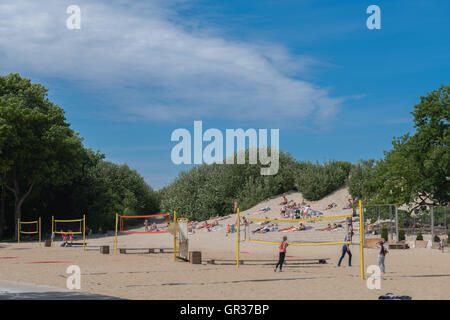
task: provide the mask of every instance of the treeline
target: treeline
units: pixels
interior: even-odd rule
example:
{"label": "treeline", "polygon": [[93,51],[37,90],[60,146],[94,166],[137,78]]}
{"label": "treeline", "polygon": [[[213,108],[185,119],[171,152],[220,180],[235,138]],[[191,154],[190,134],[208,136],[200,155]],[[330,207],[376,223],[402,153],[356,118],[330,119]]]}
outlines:
{"label": "treeline", "polygon": [[39,84],[34,84],[16,74],[11,74],[6,76],[0,76],[0,182],[1,186],[0,209],[0,239],[15,237],[17,233],[17,219],[24,221],[32,221],[41,216],[43,232],[48,233],[51,229],[51,215],[58,219],[78,219],[86,215],[87,227],[97,232],[100,228],[104,231],[114,229],[114,213],[129,214],[159,211],[159,200],[158,195],[135,170],[131,170],[127,165],[119,165],[104,161],[104,155],[84,147],[78,134],[71,129],[64,116],[64,110],[47,99],[47,89]]}

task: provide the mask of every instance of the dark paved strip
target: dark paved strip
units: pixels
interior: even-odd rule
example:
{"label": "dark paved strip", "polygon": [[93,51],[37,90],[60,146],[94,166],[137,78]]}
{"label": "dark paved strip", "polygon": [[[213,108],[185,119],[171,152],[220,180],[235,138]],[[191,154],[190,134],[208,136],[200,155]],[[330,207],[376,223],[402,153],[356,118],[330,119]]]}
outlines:
{"label": "dark paved strip", "polygon": [[117,297],[95,294],[91,294],[79,291],[62,289],[54,287],[37,285],[27,284],[9,281],[0,280],[0,300],[123,300]]}

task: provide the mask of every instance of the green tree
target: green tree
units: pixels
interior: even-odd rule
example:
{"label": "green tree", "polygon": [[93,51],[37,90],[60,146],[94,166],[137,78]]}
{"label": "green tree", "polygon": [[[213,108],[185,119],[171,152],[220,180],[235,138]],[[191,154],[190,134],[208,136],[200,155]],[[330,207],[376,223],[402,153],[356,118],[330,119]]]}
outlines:
{"label": "green tree", "polygon": [[379,163],[377,178],[382,183],[379,190],[379,197],[392,203],[416,203],[418,207],[424,205],[439,205],[447,203],[450,198],[450,137],[449,133],[450,101],[449,95],[450,87],[442,85],[438,90],[434,90],[426,96],[420,98],[420,103],[415,106],[412,113],[416,130],[414,135],[407,134],[393,140],[393,149],[385,153],[385,159]]}
{"label": "green tree", "polygon": [[358,199],[365,200],[369,200],[376,196],[377,192],[378,186],[375,179],[377,171],[377,163],[374,159],[367,160],[359,160],[356,164],[352,165],[349,176],[348,183],[349,192],[353,198]]}
{"label": "green tree", "polygon": [[81,140],[75,132],[71,129],[64,116],[64,110],[47,99],[47,89],[39,84],[32,84],[29,79],[22,78],[17,74],[10,74],[6,76],[0,76],[0,183],[14,195],[14,217],[16,222],[21,216],[21,207],[35,186],[50,184],[58,185],[70,182],[80,171],[85,155]]}
{"label": "green tree", "polygon": [[347,179],[351,168],[351,163],[343,161],[330,161],[323,164],[317,163],[306,162],[298,164],[295,174],[295,182],[298,192],[299,190],[306,199],[314,201],[322,198],[341,187],[345,185]]}
{"label": "green tree", "polygon": [[[291,190],[295,187],[294,183],[295,171],[295,162],[289,153],[279,152],[279,170],[276,175],[268,176],[262,176],[260,172],[262,164],[216,164],[195,166],[187,171],[180,172],[171,184],[160,190],[162,210],[169,211],[177,210],[177,216],[182,216],[192,220],[201,220],[208,219],[212,216],[230,214],[233,210],[234,201],[238,201],[240,210],[245,210],[255,205],[259,202],[271,196]],[[246,159],[250,156],[247,148],[246,153]]]}
{"label": "green tree", "polygon": [[89,169],[88,173],[83,182],[84,187],[76,192],[77,196],[74,202],[78,199],[85,202],[84,207],[90,227],[97,230],[100,226],[104,230],[113,228],[114,224],[114,217],[116,212],[122,215],[136,215],[150,214],[159,212],[159,199],[157,194],[136,171],[129,168],[126,164],[120,165],[105,161],[100,161],[97,165]]}

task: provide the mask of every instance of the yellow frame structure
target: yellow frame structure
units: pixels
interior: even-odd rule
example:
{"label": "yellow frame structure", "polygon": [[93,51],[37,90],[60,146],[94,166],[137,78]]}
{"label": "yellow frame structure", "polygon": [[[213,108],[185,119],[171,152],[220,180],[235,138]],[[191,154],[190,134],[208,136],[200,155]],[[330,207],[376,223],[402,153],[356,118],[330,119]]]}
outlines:
{"label": "yellow frame structure", "polygon": [[[19,217],[18,222],[18,244],[20,244],[20,235],[23,234],[38,234],[39,238],[39,245],[41,245],[41,217],[39,217],[39,219],[35,221],[25,222],[21,221]],[[32,232],[21,231],[21,224],[37,224],[37,230]]]}
{"label": "yellow frame structure", "polygon": [[[276,219],[254,218],[249,218],[248,221],[262,221],[285,222],[290,222],[311,221],[328,220],[352,217],[352,215],[339,215],[341,216],[321,217],[317,218],[295,219]],[[348,241],[341,241],[339,242],[334,242],[312,243],[290,243],[289,246],[303,246],[324,245],[331,245],[348,244],[352,243]],[[246,242],[250,242],[268,244],[278,245],[280,242],[275,242],[255,240],[245,239]]]}
{"label": "yellow frame structure", "polygon": [[[360,235],[360,245],[361,267],[361,278],[363,281],[365,277],[364,274],[364,225],[362,205],[362,201],[359,199],[359,203]],[[339,215],[341,216],[323,217],[316,218],[298,219],[276,219],[254,218],[250,218],[247,220],[256,221],[266,221],[268,220],[276,222],[291,222],[326,220],[330,220],[330,218],[343,218],[352,217],[352,215]],[[307,246],[326,245],[330,245],[351,244],[351,241],[344,241],[340,242],[313,243],[292,243],[288,246]],[[237,219],[238,223],[237,232],[237,247],[236,262],[236,266],[239,267],[239,261],[240,241],[239,232],[240,228],[239,207],[237,210]],[[255,240],[245,239],[246,242],[250,242],[268,244],[278,245],[280,243],[278,242],[263,241]]]}
{"label": "yellow frame structure", "polygon": [[361,274],[361,278],[363,281],[365,277],[364,272],[364,220],[362,202],[363,201],[359,200],[359,214],[360,222],[359,220],[360,228],[360,254]]}
{"label": "yellow frame structure", "polygon": [[178,255],[177,254],[179,250],[179,248],[177,252],[177,248],[180,246],[177,246],[178,239],[177,234],[178,236],[178,223],[181,222],[185,222],[187,227],[186,240],[186,252],[187,254],[186,259],[189,259],[188,255],[189,251],[189,245],[188,238],[189,230],[188,223],[188,219],[184,218],[179,218],[175,221],[176,225],[176,229],[174,237],[175,241],[174,246],[175,260],[175,262],[177,258],[184,259],[184,258]]}
{"label": "yellow frame structure", "polygon": [[239,261],[240,243],[240,211],[238,207],[237,210],[237,253],[236,264],[239,269]]}
{"label": "yellow frame structure", "polygon": [[175,226],[174,233],[174,260],[176,263],[177,259],[177,253],[176,255],[177,249],[177,225],[176,221],[177,221],[176,215],[176,211],[174,209],[174,228]]}
{"label": "yellow frame structure", "polygon": [[[118,213],[116,213],[115,232],[114,251],[114,255],[118,254],[117,253],[118,239],[118,225],[119,217]],[[174,240],[174,259],[176,262],[176,233],[175,231]],[[176,221],[176,211],[174,211],[174,221]],[[174,225],[175,225],[176,228],[176,222]]]}
{"label": "yellow frame structure", "polygon": [[[55,227],[57,222],[61,223],[78,222],[79,220],[80,224],[80,228],[82,228],[82,230],[78,232],[70,232],[73,234],[82,234],[83,238],[83,250],[85,250],[85,229],[86,231],[85,224],[86,220],[84,214],[82,219],[62,220],[55,220],[53,215],[52,217],[52,226],[51,231],[52,229],[52,234],[60,234],[64,233],[62,232],[55,231]],[[53,238],[51,241],[51,245],[53,248]]]}

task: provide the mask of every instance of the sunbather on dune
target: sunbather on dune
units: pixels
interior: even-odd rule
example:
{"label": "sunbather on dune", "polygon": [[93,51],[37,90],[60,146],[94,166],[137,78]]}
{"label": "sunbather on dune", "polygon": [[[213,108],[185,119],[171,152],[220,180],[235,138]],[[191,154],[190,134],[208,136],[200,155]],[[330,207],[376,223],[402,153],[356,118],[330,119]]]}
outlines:
{"label": "sunbather on dune", "polygon": [[212,222],[209,226],[210,227],[214,227],[219,225],[219,222],[216,220]]}
{"label": "sunbather on dune", "polygon": [[234,224],[230,225],[227,225],[226,234],[227,237],[229,233],[233,233],[237,231],[237,230]]}
{"label": "sunbather on dune", "polygon": [[336,223],[335,225],[334,223],[333,226],[329,223],[325,228],[317,229],[315,230],[320,231],[328,231],[333,230],[336,225],[336,229],[337,227]]}
{"label": "sunbather on dune", "polygon": [[299,225],[297,226],[293,226],[281,229],[276,230],[279,232],[281,232],[296,231],[300,231],[305,230],[306,226],[302,224],[304,223],[299,223]]}
{"label": "sunbather on dune", "polygon": [[288,199],[285,197],[287,196],[283,196],[283,201],[279,204],[282,205],[286,205],[288,203]]}
{"label": "sunbather on dune", "polygon": [[208,221],[206,221],[202,222],[198,227],[197,225],[196,229],[201,229],[206,228],[210,225],[206,222]]}
{"label": "sunbather on dune", "polygon": [[252,231],[254,233],[265,233],[269,232],[274,231],[277,226],[278,225],[274,223],[270,223],[272,224],[265,225]]}
{"label": "sunbather on dune", "polygon": [[287,227],[282,229],[278,229],[277,232],[284,232],[295,231],[299,230],[299,227],[297,226],[290,226],[292,227]]}
{"label": "sunbather on dune", "polygon": [[282,217],[286,217],[286,212],[287,210],[286,206],[282,206],[280,210],[280,216]]}
{"label": "sunbather on dune", "polygon": [[328,207],[324,208],[324,210],[328,210],[333,208],[338,206],[337,205],[337,204],[333,202],[334,203],[332,203],[326,206]]}

